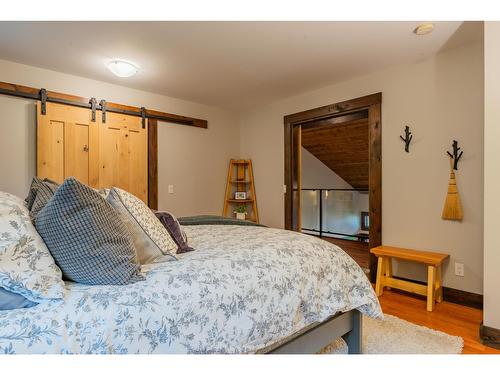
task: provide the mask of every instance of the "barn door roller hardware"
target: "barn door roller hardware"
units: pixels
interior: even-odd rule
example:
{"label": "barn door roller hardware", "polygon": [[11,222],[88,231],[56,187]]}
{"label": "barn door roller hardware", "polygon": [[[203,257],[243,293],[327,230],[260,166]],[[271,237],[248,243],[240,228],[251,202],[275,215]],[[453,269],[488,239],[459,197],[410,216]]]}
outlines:
{"label": "barn door roller hardware", "polygon": [[90,103],[91,111],[91,121],[94,122],[96,121],[96,115],[97,103],[96,98],[91,98],[89,102]]}
{"label": "barn door roller hardware", "polygon": [[447,153],[452,160],[453,158],[453,168],[454,170],[458,170],[458,163],[461,158],[463,154],[463,151],[459,151],[462,149],[459,147],[458,146],[458,142],[455,140],[454,139],[452,144],[453,150],[453,154],[451,154],[448,150]]}
{"label": "barn door roller hardware", "polygon": [[[92,99],[80,97],[72,95],[32,87],[19,85],[0,81],[0,94],[5,95],[41,101],[41,114],[46,115],[46,103],[49,102],[68,105],[93,110],[93,106]],[[134,116],[144,118],[156,119],[159,121],[208,129],[207,120],[200,119],[152,110],[148,110],[137,107],[105,102],[101,101],[100,103],[95,105],[95,110],[103,110],[101,103],[105,104],[104,112],[109,112]]]}
{"label": "barn door roller hardware", "polygon": [[400,137],[405,143],[405,150],[408,154],[410,144],[413,137],[409,129],[409,126],[405,126],[405,135],[404,139],[401,135]]}
{"label": "barn door roller hardware", "polygon": [[99,104],[101,109],[102,115],[102,123],[106,123],[106,101],[103,99],[102,99]]}
{"label": "barn door roller hardware", "polygon": [[42,88],[41,88],[39,93],[41,105],[41,113],[42,115],[46,115],[46,107],[47,97],[47,93],[46,89]]}

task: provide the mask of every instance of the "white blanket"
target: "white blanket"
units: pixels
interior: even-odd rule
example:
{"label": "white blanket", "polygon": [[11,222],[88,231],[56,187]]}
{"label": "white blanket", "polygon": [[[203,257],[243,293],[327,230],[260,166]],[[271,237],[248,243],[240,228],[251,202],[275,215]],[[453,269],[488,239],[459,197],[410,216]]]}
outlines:
{"label": "white blanket", "polygon": [[208,226],[184,226],[190,244],[196,251],[184,254],[176,261],[154,264],[143,267],[147,280],[124,286],[92,286],[66,282],[67,294],[65,300],[40,304],[32,308],[7,311],[0,311],[0,353],[251,353],[288,336],[312,323],[321,321],[338,312],[356,309],[374,318],[383,315],[371,285],[360,267],[341,249],[325,241],[295,232],[258,227],[228,226]]}

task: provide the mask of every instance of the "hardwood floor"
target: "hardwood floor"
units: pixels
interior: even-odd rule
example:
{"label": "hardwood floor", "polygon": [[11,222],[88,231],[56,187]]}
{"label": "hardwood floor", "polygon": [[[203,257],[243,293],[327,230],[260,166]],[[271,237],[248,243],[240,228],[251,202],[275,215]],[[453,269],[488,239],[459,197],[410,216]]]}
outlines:
{"label": "hardwood floor", "polygon": [[[437,303],[433,312],[427,312],[426,307],[426,300],[420,297],[401,293],[395,290],[384,290],[383,295],[379,298],[384,313],[396,316],[407,321],[453,335],[460,336],[464,339],[464,345],[463,354],[500,354],[500,350],[494,349],[481,344],[479,336],[479,326],[482,321],[482,310],[464,306],[448,302]],[[347,253],[363,268],[369,268],[369,256],[368,245],[366,249],[349,246],[338,241],[345,241],[348,245],[353,241],[348,241],[324,237],[323,239],[338,245]]]}
{"label": "hardwood floor", "polygon": [[479,337],[479,326],[482,320],[482,310],[451,303],[447,302],[437,303],[433,312],[426,312],[426,301],[416,297],[389,290],[385,290],[383,294],[379,299],[384,313],[390,314],[418,325],[424,326],[453,335],[460,336],[464,339],[463,354],[500,354],[500,350],[481,345]]}
{"label": "hardwood floor", "polygon": [[323,237],[321,238],[340,247],[360,265],[364,269],[370,269],[370,261],[369,244],[364,242],[358,241],[352,241],[329,237]]}

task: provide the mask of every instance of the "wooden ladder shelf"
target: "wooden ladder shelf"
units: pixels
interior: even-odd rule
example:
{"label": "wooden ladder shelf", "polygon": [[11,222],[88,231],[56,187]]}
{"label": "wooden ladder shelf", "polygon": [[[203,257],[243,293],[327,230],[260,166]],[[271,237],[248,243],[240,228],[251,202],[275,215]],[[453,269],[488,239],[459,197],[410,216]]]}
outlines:
{"label": "wooden ladder shelf", "polygon": [[[248,213],[248,207],[252,207],[247,218],[249,220],[259,223],[259,219],[256,198],[252,164],[251,159],[231,159],[229,166],[224,204],[223,213],[223,217],[234,217],[233,211],[236,206],[245,205]],[[245,199],[237,199],[236,192],[245,192],[246,196]]]}

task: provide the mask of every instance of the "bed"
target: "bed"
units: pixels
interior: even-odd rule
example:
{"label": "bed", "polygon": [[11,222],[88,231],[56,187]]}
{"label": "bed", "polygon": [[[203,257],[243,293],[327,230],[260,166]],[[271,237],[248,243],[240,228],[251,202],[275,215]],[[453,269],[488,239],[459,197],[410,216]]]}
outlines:
{"label": "bed", "polygon": [[281,353],[304,353],[319,351],[317,347],[334,340],[338,336],[344,336],[353,352],[359,351],[360,313],[377,318],[383,315],[371,285],[360,267],[338,247],[320,239],[294,232],[261,227],[225,225],[191,225],[183,227],[195,251],[179,255],[179,261],[154,263],[143,267],[146,280],[123,286],[86,285],[67,282],[65,299],[43,303],[34,307],[0,312],[0,353]]}

